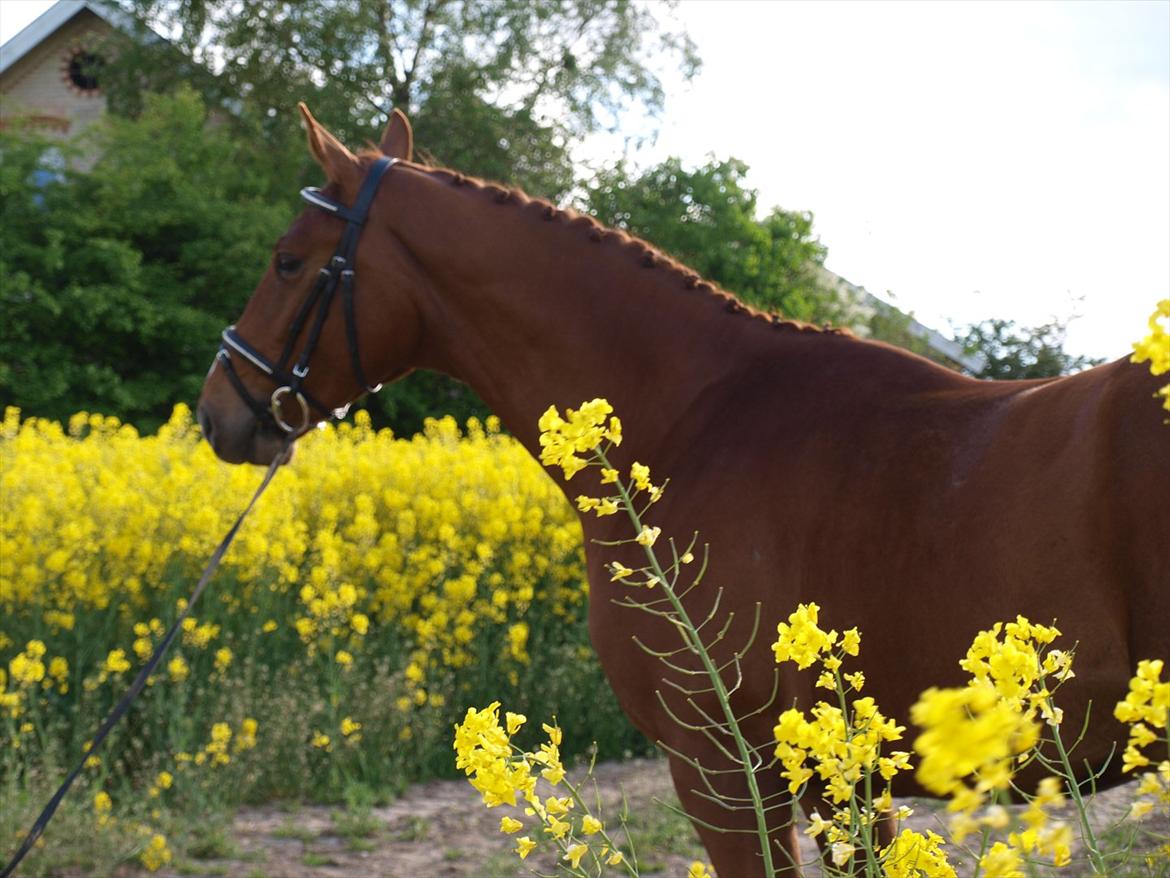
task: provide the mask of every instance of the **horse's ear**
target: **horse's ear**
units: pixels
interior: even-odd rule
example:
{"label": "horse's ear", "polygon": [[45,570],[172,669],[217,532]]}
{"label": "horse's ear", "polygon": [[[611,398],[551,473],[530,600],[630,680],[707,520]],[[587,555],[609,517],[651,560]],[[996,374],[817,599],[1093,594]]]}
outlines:
{"label": "horse's ear", "polygon": [[394,108],[391,113],[381,139],[380,148],[385,155],[402,160],[410,161],[412,157],[413,145],[413,135],[411,125],[405,114],[401,110]]}
{"label": "horse's ear", "polygon": [[315,159],[326,173],[328,179],[332,182],[344,185],[355,177],[358,169],[358,162],[355,156],[314,118],[307,107],[302,101],[297,103],[306,127],[309,148]]}

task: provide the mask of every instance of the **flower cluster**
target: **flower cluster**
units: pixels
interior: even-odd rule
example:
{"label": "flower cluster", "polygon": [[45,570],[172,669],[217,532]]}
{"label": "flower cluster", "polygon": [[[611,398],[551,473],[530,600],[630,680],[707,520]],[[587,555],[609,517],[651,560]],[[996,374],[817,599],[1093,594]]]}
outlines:
{"label": "flower cluster", "polygon": [[[1061,633],[1056,627],[1033,623],[1021,615],[1013,622],[995,624],[991,629],[978,632],[960,666],[972,675],[967,687],[926,690],[912,708],[911,718],[923,731],[914,744],[921,757],[917,778],[928,790],[949,798],[951,836],[960,844],[968,834],[1005,828],[1010,822],[1006,812],[996,800],[1007,795],[1018,763],[1040,745],[1042,717],[1058,741],[1063,715],[1054,702],[1054,691],[1074,675],[1071,652],[1049,647]],[[1023,864],[1039,856],[1049,857],[1056,867],[1070,862],[1072,826],[1050,817],[1050,811],[1064,802],[1064,780],[1056,777],[1044,777],[1022,816],[1023,828],[987,848],[979,862],[987,876],[1022,875]]]}
{"label": "flower cluster", "polygon": [[[865,684],[862,672],[843,672],[844,659],[860,655],[861,634],[855,627],[843,633],[820,628],[818,604],[801,604],[777,628],[778,636],[772,647],[777,663],[793,662],[800,671],[821,663],[817,686],[837,693],[837,705],[818,700],[808,714],[794,706],[781,714],[774,730],[775,752],[790,793],[799,797],[812,782],[835,813],[826,821],[815,811],[807,834],[824,838],[836,866],[844,866],[865,844],[872,846],[871,829],[878,814],[891,809],[892,795],[889,784],[895,775],[910,768],[908,751],[892,751],[883,756],[883,745],[900,740],[905,729],[883,715],[872,697],[847,697],[860,691]],[[936,841],[904,832],[880,856],[900,863],[893,874],[920,874],[906,868],[923,868],[937,856],[946,868],[946,859]],[[873,800],[865,794],[879,778],[885,787]],[[920,866],[907,866],[907,857],[913,852]],[[931,871],[926,874],[954,874],[943,871]]]}
{"label": "flower cluster", "polygon": [[[1144,750],[1159,740],[1165,747],[1169,742],[1167,730],[1170,719],[1170,682],[1161,680],[1164,660],[1139,660],[1135,675],[1130,681],[1126,697],[1115,706],[1114,717],[1130,726],[1126,749],[1123,754],[1123,770],[1129,772],[1152,766]],[[1157,806],[1170,813],[1170,759],[1163,759],[1151,770],[1143,771],[1138,789],[1139,797],[1131,810],[1131,816],[1141,819]]]}
{"label": "flower cluster", "polygon": [[[296,461],[282,470],[233,543],[213,586],[148,684],[144,758],[104,763],[113,772],[142,770],[145,789],[159,767],[153,753],[187,752],[191,765],[221,763],[244,737],[234,714],[227,748],[204,749],[230,691],[267,686],[276,675],[297,673],[305,687],[306,727],[347,745],[330,758],[305,735],[306,768],[325,776],[346,750],[375,746],[372,737],[389,734],[405,742],[433,724],[472,666],[486,666],[515,685],[532,663],[584,640],[585,579],[580,523],[558,488],[518,442],[500,433],[497,421],[470,421],[462,432],[451,418],[428,423],[425,433],[407,440],[374,429],[361,411],[352,423],[315,431],[299,440]],[[23,763],[0,767],[0,773],[23,777],[48,743],[66,751],[109,707],[157,646],[206,559],[257,480],[256,471],[218,462],[182,405],[157,435],[145,436],[111,418],[82,413],[64,426],[8,410],[0,430],[0,735],[10,735]],[[394,689],[392,722],[376,727],[345,701],[380,673]],[[23,730],[37,715],[53,720],[37,734]],[[438,750],[442,733],[427,732],[424,746]],[[583,671],[602,681],[593,661]],[[326,701],[311,701],[313,691],[329,693]],[[179,723],[167,717],[190,710]],[[89,767],[104,765],[95,753]]]}
{"label": "flower cluster", "polygon": [[1000,698],[1016,709],[1037,709],[1048,723],[1059,724],[1063,717],[1051,706],[1052,694],[1046,682],[1049,677],[1059,685],[1075,676],[1072,667],[1073,653],[1056,649],[1044,649],[1062,633],[1055,627],[1032,623],[1022,615],[1013,622],[995,624],[992,629],[978,633],[960,666],[972,675],[974,682],[992,685]]}
{"label": "flower cluster", "polygon": [[[1151,373],[1156,376],[1164,374],[1170,370],[1170,304],[1170,298],[1158,301],[1155,312],[1148,319],[1149,334],[1133,345],[1134,349],[1131,361],[1137,363],[1149,361]],[[1163,398],[1163,408],[1170,410],[1170,383],[1158,390],[1156,395]]]}
{"label": "flower cluster", "polygon": [[147,870],[153,872],[170,863],[172,859],[172,854],[168,846],[165,836],[155,833],[151,837],[148,843],[139,855],[140,861]]}
{"label": "flower cluster", "polygon": [[990,685],[972,685],[960,688],[931,688],[924,692],[912,709],[911,720],[923,730],[913,744],[921,759],[916,775],[919,782],[932,793],[952,798],[951,810],[966,811],[983,804],[989,792],[1009,788],[1016,757],[1031,750],[1039,740],[1040,726],[1032,717],[998,696]]}
{"label": "flower cluster", "polygon": [[[463,770],[487,807],[518,806],[518,797],[523,803],[523,815],[536,819],[537,839],[528,834],[517,837],[515,853],[523,861],[545,840],[555,844],[571,873],[577,874],[582,860],[588,854],[596,864],[620,865],[625,857],[609,837],[602,822],[588,812],[576,790],[566,779],[560,752],[563,731],[556,725],[543,724],[542,729],[548,737],[535,751],[525,751],[513,744],[512,739],[528,721],[524,715],[506,712],[503,727],[499,720],[500,702],[493,702],[484,709],[468,708],[464,720],[455,726],[456,767]],[[523,820],[510,816],[501,817],[500,832],[514,835],[527,827]],[[541,797],[537,791],[538,777],[555,789],[563,786],[568,794]]]}
{"label": "flower cluster", "polygon": [[955,878],[956,872],[947,859],[943,839],[934,832],[928,831],[923,835],[910,829],[903,829],[890,844],[880,851],[884,877],[889,878]]}
{"label": "flower cluster", "polygon": [[620,419],[611,416],[613,407],[605,399],[594,399],[581,405],[580,409],[566,409],[565,416],[561,416],[555,406],[550,406],[539,420],[541,454],[541,463],[547,466],[558,465],[562,467],[565,479],[570,479],[588,464],[580,455],[593,451],[605,440],[615,446],[620,444],[622,436]]}

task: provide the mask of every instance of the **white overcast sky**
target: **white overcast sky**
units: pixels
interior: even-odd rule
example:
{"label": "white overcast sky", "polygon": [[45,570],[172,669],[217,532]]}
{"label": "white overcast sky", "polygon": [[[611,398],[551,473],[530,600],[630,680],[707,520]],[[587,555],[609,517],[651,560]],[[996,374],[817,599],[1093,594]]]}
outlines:
{"label": "white overcast sky", "polygon": [[[676,13],[697,43],[704,70],[691,86],[668,80],[667,104],[657,142],[634,156],[643,165],[674,154],[692,163],[734,155],[751,165],[748,183],[760,191],[762,207],[810,210],[829,253],[827,267],[876,294],[892,293],[897,304],[940,330],[996,315],[1030,325],[1079,313],[1069,332],[1069,350],[1103,357],[1120,357],[1141,334],[1157,299],[1170,295],[1170,0],[1086,2],[767,2],[763,0],[683,0]],[[50,4],[44,0],[0,0],[0,40],[7,40]],[[622,142],[601,136],[588,143],[582,155],[595,162],[622,154]]]}

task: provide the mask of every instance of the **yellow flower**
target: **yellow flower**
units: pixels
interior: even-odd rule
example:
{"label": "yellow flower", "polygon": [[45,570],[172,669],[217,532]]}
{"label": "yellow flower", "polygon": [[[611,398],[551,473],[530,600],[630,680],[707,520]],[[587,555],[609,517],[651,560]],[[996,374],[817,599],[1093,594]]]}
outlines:
{"label": "yellow flower", "polygon": [[661,528],[657,527],[643,526],[643,528],[636,538],[636,541],[641,545],[648,548],[654,545],[661,533]]}
{"label": "yellow flower", "polygon": [[252,718],[246,718],[242,721],[239,733],[236,738],[235,748],[239,751],[251,749],[256,746],[256,735],[258,728],[258,721]]}
{"label": "yellow flower", "polygon": [[579,410],[567,409],[565,418],[561,417],[554,406],[549,407],[538,421],[541,464],[549,465],[561,465],[566,481],[586,466],[586,461],[578,455],[594,451],[606,438],[614,444],[620,444],[621,434],[620,422],[615,418],[611,418],[609,430],[605,430],[605,418],[612,410],[612,406],[602,398],[583,403]]}
{"label": "yellow flower", "polygon": [[176,656],[168,662],[167,668],[168,674],[174,682],[181,682],[188,678],[189,672],[189,667],[185,661],[181,656]]}
{"label": "yellow flower", "polygon": [[780,622],[777,627],[779,636],[773,647],[776,662],[794,661],[799,669],[805,669],[818,660],[823,652],[831,648],[836,641],[838,636],[836,631],[824,631],[818,627],[819,606],[815,603],[801,604],[788,618],[788,623]]}
{"label": "yellow flower", "polygon": [[508,816],[501,818],[500,829],[501,833],[511,834],[523,829],[523,823],[520,821]]}
{"label": "yellow flower", "polygon": [[226,647],[223,647],[215,651],[214,658],[214,666],[217,671],[223,672],[231,665],[233,658],[232,650]]}
{"label": "yellow flower", "polygon": [[856,627],[847,630],[843,633],[841,645],[844,652],[851,656],[857,656],[859,653],[859,646],[861,637],[860,633]]}
{"label": "yellow flower", "polygon": [[609,566],[612,573],[611,582],[623,579],[632,575],[635,571],[618,562],[614,562]]}
{"label": "yellow flower", "polygon": [[[1134,353],[1131,357],[1131,362],[1138,363],[1150,361],[1150,373],[1156,376],[1170,371],[1170,333],[1162,323],[1163,319],[1170,325],[1170,299],[1165,299],[1158,302],[1155,310],[1148,320],[1149,334],[1139,342],[1134,343]],[[1157,390],[1155,396],[1164,396],[1163,407],[1170,411],[1170,383]]]}
{"label": "yellow flower", "polygon": [[592,835],[602,830],[603,824],[591,815],[585,815],[582,821],[582,833],[585,835]]}
{"label": "yellow flower", "polygon": [[40,682],[44,679],[46,669],[42,659],[46,651],[44,643],[38,640],[28,641],[25,651],[15,656],[9,663],[9,673],[15,683],[30,686]]}
{"label": "yellow flower", "polygon": [[527,623],[520,621],[508,627],[507,634],[509,656],[515,660],[526,665],[529,661],[527,649],[529,630]]}
{"label": "yellow flower", "polygon": [[507,734],[510,736],[515,735],[527,720],[524,715],[515,713],[508,711],[505,715]]}
{"label": "yellow flower", "polygon": [[120,674],[130,669],[131,665],[126,656],[125,650],[121,649],[115,649],[110,651],[104,664],[104,668],[107,672],[115,674]]}
{"label": "yellow flower", "polygon": [[639,490],[647,490],[651,487],[650,476],[650,471],[648,467],[636,461],[631,465],[630,472],[630,476],[635,486]]}
{"label": "yellow flower", "polygon": [[168,789],[172,787],[173,783],[173,775],[169,772],[164,770],[158,773],[155,783],[160,789]]}
{"label": "yellow flower", "polygon": [[805,832],[809,836],[814,837],[818,836],[834,824],[830,821],[826,821],[820,816],[818,811],[814,809],[809,818],[809,825]]}
{"label": "yellow flower", "polygon": [[354,659],[351,653],[345,650],[338,650],[335,656],[335,662],[345,668],[352,666]]}
{"label": "yellow flower", "polygon": [[362,728],[362,724],[353,720],[351,717],[347,716],[341,720],[340,728],[342,735],[347,738],[357,732]]}
{"label": "yellow flower", "polygon": [[577,843],[570,846],[562,858],[570,863],[571,867],[575,869],[579,867],[580,860],[588,850],[588,846],[581,843]]}
{"label": "yellow flower", "polygon": [[112,801],[109,795],[104,791],[100,791],[94,795],[93,804],[93,809],[99,826],[105,826],[109,821],[112,808]]}
{"label": "yellow flower", "polygon": [[995,842],[979,861],[980,873],[985,878],[1026,878],[1023,869],[1023,861],[1018,850],[1001,842]]}
{"label": "yellow flower", "polygon": [[887,878],[955,878],[956,872],[949,863],[943,847],[943,838],[928,830],[925,836],[905,828],[890,844],[879,851],[883,869],[883,875]]}
{"label": "yellow flower", "polygon": [[928,689],[911,709],[911,719],[924,731],[913,744],[922,757],[916,777],[923,786],[938,795],[956,795],[964,789],[967,777],[976,778],[981,789],[1006,789],[1011,779],[1013,762],[1018,755],[1031,749],[1039,739],[1039,725],[1029,714],[1021,712],[1013,703],[1000,698],[991,683],[974,683],[969,686],[956,689]]}
{"label": "yellow flower", "polygon": [[830,847],[830,854],[834,865],[841,867],[845,866],[852,858],[856,850],[855,846],[849,842],[839,841],[833,843]]}
{"label": "yellow flower", "polygon": [[331,740],[329,736],[319,731],[315,731],[311,739],[311,746],[328,752],[332,749]]}
{"label": "yellow flower", "polygon": [[536,843],[526,835],[517,839],[517,844],[515,852],[522,861],[536,848]]}
{"label": "yellow flower", "polygon": [[172,854],[168,847],[165,836],[158,834],[153,834],[145,849],[139,855],[140,861],[148,871],[154,872],[171,862]]}

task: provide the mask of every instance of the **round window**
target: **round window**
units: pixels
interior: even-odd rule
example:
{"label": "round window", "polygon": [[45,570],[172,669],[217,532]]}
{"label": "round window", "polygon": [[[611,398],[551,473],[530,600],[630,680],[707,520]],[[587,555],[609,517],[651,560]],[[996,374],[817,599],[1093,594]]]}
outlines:
{"label": "round window", "polygon": [[68,63],[67,71],[68,79],[73,86],[82,92],[88,93],[97,91],[99,87],[99,75],[103,62],[102,58],[94,53],[83,50],[74,51]]}

